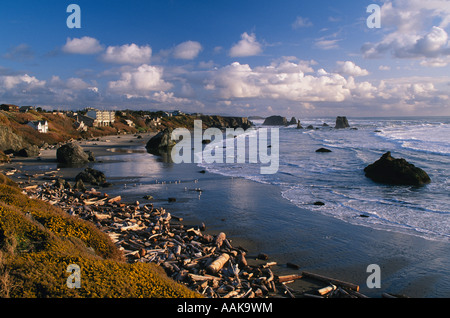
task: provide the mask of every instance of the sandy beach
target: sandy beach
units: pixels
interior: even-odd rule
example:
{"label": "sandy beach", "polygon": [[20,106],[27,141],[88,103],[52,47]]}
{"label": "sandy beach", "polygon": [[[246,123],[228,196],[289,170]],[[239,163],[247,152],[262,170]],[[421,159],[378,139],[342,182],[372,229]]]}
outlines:
{"label": "sandy beach", "polygon": [[[132,135],[111,136],[79,142],[84,149],[93,151],[97,161],[88,165],[105,173],[107,180],[113,184],[110,188],[98,189],[111,195],[121,195],[124,201],[142,200],[144,195],[151,194],[155,205],[163,207],[173,214],[183,218],[185,223],[195,225],[205,222],[208,233],[215,234],[224,231],[235,246],[241,246],[248,250],[250,262],[261,262],[255,258],[260,253],[268,254],[270,260],[278,263],[272,269],[275,275],[299,274],[304,270],[351,282],[360,286],[362,293],[372,297],[379,297],[385,292],[416,297],[446,297],[450,295],[448,285],[436,274],[429,270],[423,272],[423,266],[429,268],[439,264],[439,256],[446,252],[447,244],[429,241],[416,237],[351,225],[335,219],[300,209],[282,197],[275,187],[240,178],[233,178],[204,172],[194,164],[174,164],[162,162],[160,158],[145,153],[145,144],[153,134],[141,134],[142,138]],[[36,182],[30,176],[52,171],[58,176],[72,182],[76,174],[85,168],[60,168],[56,161],[56,149],[42,151],[40,158],[16,158],[1,168],[5,171],[13,167],[19,170],[10,178],[17,182]],[[369,274],[366,270],[369,264],[378,264],[382,270],[382,289],[371,289],[367,287],[366,280]],[[316,281],[301,279],[289,285],[294,291],[303,292],[324,286]],[[299,265],[299,269],[293,269],[288,263]],[[167,202],[169,197],[176,198],[176,202]]]}

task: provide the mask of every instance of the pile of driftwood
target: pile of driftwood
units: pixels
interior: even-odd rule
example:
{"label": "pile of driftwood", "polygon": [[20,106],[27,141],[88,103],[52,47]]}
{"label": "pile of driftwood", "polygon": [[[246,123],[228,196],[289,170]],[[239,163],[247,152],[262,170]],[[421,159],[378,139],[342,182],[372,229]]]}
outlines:
{"label": "pile of driftwood", "polygon": [[[272,269],[276,262],[269,262],[266,254],[258,254],[258,265],[248,265],[248,252],[244,248],[232,245],[226,234],[222,232],[216,235],[206,234],[204,224],[197,226],[184,226],[181,218],[177,218],[163,208],[155,208],[153,204],[125,203],[120,196],[112,197],[93,188],[87,191],[72,189],[66,181],[59,179],[52,182],[24,187],[23,190],[31,197],[41,199],[61,208],[68,213],[93,222],[103,231],[109,235],[113,241],[123,252],[129,262],[152,262],[164,268],[167,274],[175,280],[208,297],[217,298],[310,297],[351,297],[367,297],[359,293],[357,285],[306,272],[299,274],[275,276]],[[297,292],[287,285],[301,278],[315,279],[326,287],[308,292]]]}

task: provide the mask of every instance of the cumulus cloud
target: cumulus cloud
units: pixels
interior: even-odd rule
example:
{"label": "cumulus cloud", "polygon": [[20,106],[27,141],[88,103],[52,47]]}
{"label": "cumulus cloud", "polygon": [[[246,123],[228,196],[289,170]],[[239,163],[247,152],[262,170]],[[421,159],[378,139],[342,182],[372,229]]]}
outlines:
{"label": "cumulus cloud", "polygon": [[163,68],[144,64],[136,68],[129,69],[121,73],[120,79],[116,81],[111,81],[108,83],[108,87],[111,92],[131,96],[149,96],[149,93],[153,91],[166,90],[171,88],[172,84],[166,82],[162,79],[163,73]]}
{"label": "cumulus cloud", "polygon": [[337,73],[353,76],[365,76],[369,74],[369,72],[365,69],[363,69],[355,64],[354,62],[350,61],[339,61],[337,62],[338,66]]}
{"label": "cumulus cloud", "polygon": [[[382,31],[386,30],[381,41],[366,43],[360,48],[365,58],[379,58],[384,57],[388,54],[395,58],[426,59],[435,59],[441,57],[445,57],[450,55],[450,50],[448,36],[446,29],[450,24],[450,7],[447,0],[420,1],[416,0],[391,0],[385,2],[381,9],[381,13],[383,25]],[[427,25],[433,25],[430,29]],[[424,65],[429,64],[425,62]]]}
{"label": "cumulus cloud", "polygon": [[120,46],[109,46],[106,50],[102,57],[103,61],[111,63],[122,64],[144,64],[149,62],[152,54],[152,50],[150,46],[139,46],[133,43],[131,44],[127,44]]}
{"label": "cumulus cloud", "polygon": [[187,41],[180,44],[175,47],[173,52],[173,56],[178,59],[191,60],[197,57],[201,50],[202,50],[202,46],[199,42],[191,41]]}
{"label": "cumulus cloud", "polygon": [[66,53],[75,54],[94,54],[98,53],[104,49],[97,39],[90,37],[86,36],[81,38],[67,38],[66,44],[63,46],[62,51]]}
{"label": "cumulus cloud", "polygon": [[297,101],[343,101],[346,97],[350,96],[350,90],[346,87],[347,81],[342,75],[334,73],[320,76],[308,75],[301,70],[304,66],[290,62],[286,62],[257,67],[253,69],[247,64],[241,64],[236,62],[212,72],[212,77],[208,84],[210,89],[217,89],[221,98],[225,99],[240,98],[264,98]]}
{"label": "cumulus cloud", "polygon": [[260,54],[262,51],[262,46],[256,39],[256,35],[252,33],[253,34],[249,34],[245,32],[241,35],[241,40],[233,46],[230,50],[229,55],[232,57],[243,57],[254,56]]}
{"label": "cumulus cloud", "polygon": [[24,92],[31,89],[40,88],[44,87],[47,81],[38,80],[36,77],[26,74],[22,75],[0,76],[0,83],[3,88],[7,90],[19,89],[23,89]]}

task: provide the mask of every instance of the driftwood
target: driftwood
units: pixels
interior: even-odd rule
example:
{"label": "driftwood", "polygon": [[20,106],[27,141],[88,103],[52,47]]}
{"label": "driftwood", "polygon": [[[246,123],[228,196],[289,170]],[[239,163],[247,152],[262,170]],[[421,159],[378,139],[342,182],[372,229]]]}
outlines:
{"label": "driftwood", "polygon": [[[270,267],[277,265],[274,261],[267,262],[269,255],[261,253],[256,255],[259,260],[267,260],[266,264],[250,265],[246,258],[247,252],[243,247],[234,247],[231,240],[222,232],[216,235],[202,233],[207,228],[203,223],[199,226],[187,227],[179,223],[182,219],[161,208],[154,207],[153,204],[124,203],[121,196],[111,197],[94,189],[87,191],[56,187],[49,183],[37,186],[33,185],[24,190],[30,197],[37,198],[50,202],[73,216],[92,222],[108,235],[130,263],[139,262],[150,262],[159,266],[173,279],[210,298],[264,298],[276,295],[293,298],[296,292],[285,284],[312,275],[317,279],[318,275],[306,273],[280,276],[276,276]],[[354,290],[336,290],[325,295],[329,297],[341,296],[348,297],[363,297],[351,283],[338,284],[336,280],[319,276],[328,283],[346,288],[350,285]],[[306,297],[325,297],[317,295],[302,294]]]}
{"label": "driftwood", "polygon": [[213,273],[217,273],[225,264],[230,258],[229,254],[223,253],[207,267],[208,272]]}
{"label": "driftwood", "polygon": [[299,279],[300,279],[304,276],[300,275],[294,274],[293,275],[289,275],[279,276],[278,278],[278,282],[282,283],[285,282],[293,281]]}
{"label": "driftwood", "polygon": [[223,243],[226,238],[226,234],[222,232],[218,234],[215,239],[215,245],[219,248],[221,247]]}
{"label": "driftwood", "polygon": [[359,291],[359,287],[358,285],[343,281],[331,278],[325,276],[312,273],[303,271],[302,274],[303,276],[308,277],[322,281],[336,285],[342,286],[358,292]]}

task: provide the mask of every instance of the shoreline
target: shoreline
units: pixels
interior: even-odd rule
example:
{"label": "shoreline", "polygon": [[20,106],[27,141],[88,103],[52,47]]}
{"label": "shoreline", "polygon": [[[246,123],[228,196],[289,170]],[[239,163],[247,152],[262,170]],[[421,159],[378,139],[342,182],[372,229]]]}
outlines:
{"label": "shoreline", "polygon": [[[114,164],[115,160],[120,161],[121,156],[140,150],[136,147],[142,147],[150,137],[151,134],[143,134],[141,139],[131,135],[103,137],[98,141],[84,141],[80,143],[84,149],[93,151],[96,158],[101,158],[99,165],[106,164]],[[258,253],[262,252],[263,247],[260,242],[261,237],[249,238],[253,234],[245,232],[249,229],[233,228],[233,224],[228,224],[228,220],[222,220],[221,216],[228,219],[229,215],[224,215],[209,217],[209,220],[214,219],[214,223],[206,221],[206,229],[205,233],[215,235],[223,231],[231,241],[233,246],[241,246],[249,251],[249,263],[261,263],[261,261],[255,259]],[[277,242],[275,242],[268,254],[270,260],[278,263],[270,268],[276,276],[294,274],[301,274],[303,269],[310,270],[311,264],[305,267],[303,263],[295,264],[300,266],[299,270],[291,268],[286,264],[291,263],[295,263],[295,257],[290,258],[282,252],[277,254]],[[52,160],[52,151],[45,151],[42,155],[42,160],[36,160],[29,159],[21,160],[15,160],[11,163],[3,166],[9,165],[26,167],[29,171],[33,171],[33,166],[40,165],[47,165],[51,166],[49,170],[57,166],[56,160]],[[210,173],[202,174],[198,174],[199,168],[193,167],[194,173],[204,178],[212,184],[217,183],[217,180],[225,185],[234,183],[236,187],[251,181],[246,180],[239,180],[235,178],[230,178]],[[296,296],[300,293],[323,287],[323,283],[318,282],[305,279],[300,279],[289,285],[289,287],[296,291]],[[182,210],[190,207],[190,202],[180,198],[177,203],[172,205],[162,200],[154,202],[156,206],[163,206],[168,211],[176,215]],[[327,276],[342,280],[339,268],[321,268],[321,264],[313,264],[311,271],[320,274],[331,273]],[[206,220],[204,215],[189,211],[183,223],[189,225],[200,224]],[[83,168],[60,168],[55,175],[55,176],[70,180],[74,177],[76,173],[80,172]],[[388,271],[395,271],[395,267],[402,267],[408,265],[402,263],[402,260],[394,260],[392,264],[383,264],[383,267],[392,268]],[[357,281],[364,281],[368,274],[364,274],[364,269],[358,268],[359,275]],[[384,289],[369,293],[370,297],[380,297]],[[360,267],[360,264],[344,264],[350,270]],[[310,256],[311,252],[307,249],[301,253],[307,260]],[[127,192],[123,196],[125,201],[130,202],[137,198],[127,198]],[[314,233],[305,234],[311,240],[313,241]],[[93,187],[103,192],[109,193],[109,189],[98,189],[98,187]],[[251,185],[257,187],[253,191],[257,192],[259,187],[263,187],[265,185]],[[107,150],[112,148],[123,149],[115,152]],[[207,187],[205,189],[208,196],[213,194]],[[282,244],[288,244],[289,237],[286,242],[279,242]],[[324,247],[327,251],[329,247],[325,247],[327,242],[324,242]],[[116,155],[120,156],[116,158],[108,158]],[[170,178],[170,173],[167,172],[167,178]],[[367,275],[361,279],[362,274]],[[131,194],[134,189],[129,189]],[[230,233],[225,229],[230,228]],[[305,240],[305,244],[308,244],[308,240]],[[108,180],[108,173],[105,174]],[[217,208],[220,214],[220,207]],[[164,171],[161,175],[166,175]],[[254,235],[259,235],[256,231]],[[121,189],[115,189],[117,192]],[[202,185],[205,183],[201,180]],[[209,200],[214,200],[214,197]],[[337,251],[338,254],[342,251]],[[27,181],[23,179],[21,181]]]}
{"label": "shoreline", "polygon": [[[7,176],[24,188],[28,186],[48,184],[60,178],[73,183],[76,175],[83,170],[86,165],[82,167],[58,167],[56,160],[56,149],[52,149],[42,150],[38,158],[15,158],[9,163],[5,164],[1,167],[4,172],[17,170],[14,174]],[[93,140],[85,140],[76,142],[86,151],[93,151],[95,158],[106,158],[117,155],[126,155],[138,151],[137,148],[141,148],[155,133],[147,133],[139,135],[143,137],[138,139],[135,135],[117,135],[100,137]],[[259,267],[271,269],[276,278],[292,275],[297,276],[302,274],[296,264],[280,264],[276,259],[269,255],[263,253],[259,253],[257,244],[241,237],[233,237],[225,233],[229,244],[231,243],[236,248],[248,251],[246,259],[248,265],[257,268]],[[302,293],[313,292],[329,284],[312,279],[303,278],[290,281],[289,291],[293,293],[298,297],[302,297]],[[186,221],[182,217],[179,223],[184,225],[186,228],[200,224],[204,224],[201,220],[194,217]],[[219,227],[206,225],[204,235],[215,236],[222,232]],[[280,297],[288,297],[286,291],[280,289],[279,285],[277,290],[275,287],[271,295],[263,298]],[[101,192],[108,196],[108,188],[104,189],[100,187],[87,185],[87,188]],[[122,202],[131,202],[132,199],[125,195]],[[101,160],[87,165],[102,163],[105,161]],[[112,160],[106,160],[110,163],[116,161]],[[43,167],[43,169],[38,169],[38,167]]]}

